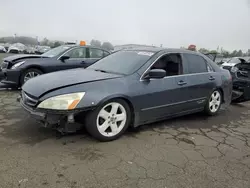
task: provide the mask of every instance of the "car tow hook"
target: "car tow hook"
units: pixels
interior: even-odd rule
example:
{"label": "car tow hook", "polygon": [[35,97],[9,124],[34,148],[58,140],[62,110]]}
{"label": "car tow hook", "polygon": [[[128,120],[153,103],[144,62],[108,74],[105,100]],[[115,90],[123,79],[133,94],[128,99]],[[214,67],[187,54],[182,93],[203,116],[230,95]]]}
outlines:
{"label": "car tow hook", "polygon": [[69,114],[67,117],[67,122],[70,123],[75,123],[74,114]]}

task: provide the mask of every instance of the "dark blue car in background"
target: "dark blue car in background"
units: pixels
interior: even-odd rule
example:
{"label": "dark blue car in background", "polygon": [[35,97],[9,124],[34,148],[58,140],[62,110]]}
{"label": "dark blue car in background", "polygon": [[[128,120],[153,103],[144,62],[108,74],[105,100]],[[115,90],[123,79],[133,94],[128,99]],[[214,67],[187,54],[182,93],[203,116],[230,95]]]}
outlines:
{"label": "dark blue car in background", "polygon": [[50,50],[41,55],[30,55],[26,54],[10,56],[3,59],[0,70],[0,75],[1,83],[13,87],[17,87],[17,88],[21,86],[28,80],[39,75],[52,72],[76,68],[85,68],[91,65],[100,59],[110,54],[110,52],[103,49],[98,48],[91,46],[69,45],[64,45],[57,47]]}

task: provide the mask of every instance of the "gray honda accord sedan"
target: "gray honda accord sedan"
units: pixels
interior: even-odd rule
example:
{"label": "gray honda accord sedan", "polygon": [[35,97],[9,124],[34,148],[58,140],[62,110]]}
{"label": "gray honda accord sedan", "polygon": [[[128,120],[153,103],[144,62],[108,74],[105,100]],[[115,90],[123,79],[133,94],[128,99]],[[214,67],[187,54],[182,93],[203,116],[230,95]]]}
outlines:
{"label": "gray honda accord sedan", "polygon": [[28,80],[23,86],[19,99],[22,107],[45,126],[54,128],[63,133],[70,132],[85,125],[87,131],[94,137],[101,141],[110,141],[116,139],[122,135],[129,126],[137,127],[137,126],[169,118],[188,114],[203,111],[208,115],[213,115],[217,114],[221,106],[230,104],[232,88],[232,79],[228,70],[224,70],[220,68],[209,58],[202,54],[191,51],[179,49],[166,49],[153,47],[151,48],[141,48],[117,51],[85,69],[81,68],[47,74]]}

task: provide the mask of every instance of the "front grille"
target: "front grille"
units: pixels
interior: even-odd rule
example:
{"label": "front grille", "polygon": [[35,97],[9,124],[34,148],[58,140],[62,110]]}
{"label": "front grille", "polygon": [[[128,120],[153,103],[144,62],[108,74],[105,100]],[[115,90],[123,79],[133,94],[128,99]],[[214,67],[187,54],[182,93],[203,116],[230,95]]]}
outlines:
{"label": "front grille", "polygon": [[36,106],[36,105],[38,102],[38,100],[33,97],[32,97],[24,92],[23,90],[21,94],[21,95],[23,103],[27,105],[32,107]]}
{"label": "front grille", "polygon": [[3,61],[1,65],[1,69],[7,69],[8,68],[8,64],[10,64],[6,61]]}

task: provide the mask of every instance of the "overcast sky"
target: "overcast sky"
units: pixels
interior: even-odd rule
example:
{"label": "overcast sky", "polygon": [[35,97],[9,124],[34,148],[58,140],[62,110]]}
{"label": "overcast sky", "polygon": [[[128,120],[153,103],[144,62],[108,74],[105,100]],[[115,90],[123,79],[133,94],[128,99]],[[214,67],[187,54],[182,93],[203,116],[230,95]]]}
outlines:
{"label": "overcast sky", "polygon": [[21,35],[39,36],[39,39],[46,37],[50,39],[75,40],[85,40],[98,39],[102,41],[109,41],[115,44],[125,44],[129,43],[140,44],[158,45],[162,44],[166,47],[178,47],[183,46],[187,47],[190,44],[196,44],[198,48],[202,47],[216,49],[218,45],[230,50],[237,49],[250,49],[250,0],[0,0],[0,36],[12,35],[16,34]]}

